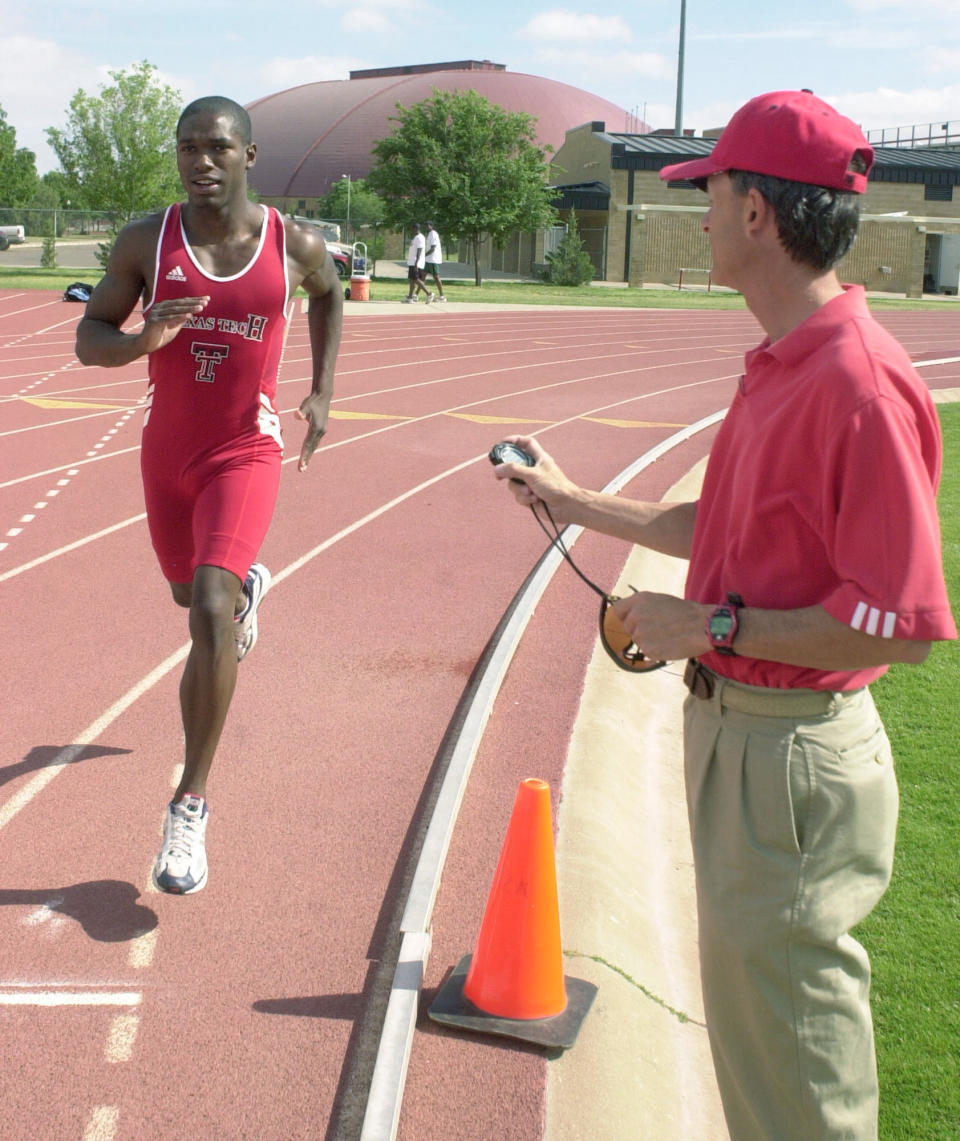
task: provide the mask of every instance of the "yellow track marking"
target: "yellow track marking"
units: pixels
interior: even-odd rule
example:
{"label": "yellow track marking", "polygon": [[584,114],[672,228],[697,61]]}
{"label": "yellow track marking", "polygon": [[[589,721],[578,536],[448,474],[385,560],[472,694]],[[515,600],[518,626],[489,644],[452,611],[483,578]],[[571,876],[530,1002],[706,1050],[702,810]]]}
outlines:
{"label": "yellow track marking", "polygon": [[397,415],[332,409],[329,416],[334,419],[351,420],[392,420],[401,421],[413,419],[412,417],[403,415]]}
{"label": "yellow track marking", "polygon": [[22,397],[23,401],[41,408],[54,409],[86,409],[127,410],[130,405],[122,405],[86,402],[64,399],[29,397]]}
{"label": "yellow track marking", "polygon": [[630,428],[683,428],[689,426],[683,423],[646,421],[640,420],[628,420],[588,417],[582,417],[587,421],[615,427]]}
{"label": "yellow track marking", "polygon": [[523,418],[461,413],[445,413],[450,417],[481,424],[550,424],[554,421]]}

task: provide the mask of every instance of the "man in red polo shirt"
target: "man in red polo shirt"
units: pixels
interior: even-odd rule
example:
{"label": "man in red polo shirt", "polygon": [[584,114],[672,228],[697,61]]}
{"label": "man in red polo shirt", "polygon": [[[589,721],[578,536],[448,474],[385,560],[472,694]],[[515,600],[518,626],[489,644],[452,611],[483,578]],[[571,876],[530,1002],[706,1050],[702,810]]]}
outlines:
{"label": "man in red polo shirt", "polygon": [[768,336],[746,359],[745,373],[711,452],[700,500],[693,503],[643,503],[577,488],[532,438],[512,438],[535,457],[535,467],[507,463],[495,469],[523,505],[544,501],[556,517],[691,561],[684,599],[641,591],[614,604],[617,615],[647,657],[686,660],[685,777],[697,883],[700,958],[707,1025],[731,1141],[876,1141],[878,1099],[866,951],[848,934],[881,898],[891,875],[898,800],[889,744],[867,687],[894,662],[923,662],[933,640],[957,637],[943,580],[935,495],[941,464],[940,434],[932,400],[901,346],[870,317],[862,289],[841,286],[834,268],[853,243],[873,152],[857,126],[808,92],[775,92],[754,98],[736,113],[708,157],[664,168],[662,179],[687,179],[707,190],[711,202],[704,224],[712,248],[714,281],[740,290]]}

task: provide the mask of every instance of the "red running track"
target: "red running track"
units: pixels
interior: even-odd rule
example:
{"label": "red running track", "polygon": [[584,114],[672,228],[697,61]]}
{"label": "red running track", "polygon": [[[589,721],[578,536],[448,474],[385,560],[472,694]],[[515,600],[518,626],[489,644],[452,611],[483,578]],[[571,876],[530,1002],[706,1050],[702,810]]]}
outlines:
{"label": "red running track", "polygon": [[[538,432],[576,480],[600,487],[661,439],[725,405],[758,327],[747,314],[630,310],[434,310],[346,317],[330,433],[307,474],[295,471],[302,426],[291,415],[309,385],[306,320],[298,315],[289,338],[278,397],[288,443],[277,516],[261,555],[275,575],[256,652],[244,665],[210,785],[209,886],[192,898],[166,898],[150,888],[150,870],[181,750],[176,687],[187,642],[184,615],[171,602],[148,545],[138,473],[143,362],[119,370],[83,369],[72,355],[79,309],[45,293],[0,293],[0,586],[5,643],[0,768],[0,1136],[9,1141],[256,1138],[260,1141],[357,1137],[397,946],[397,926],[451,718],[475,664],[516,590],[545,547],[542,532],[494,485],[485,456],[492,442],[513,431]],[[471,774],[435,911],[424,1008],[451,967],[473,945],[518,780],[533,774],[548,780],[556,796],[594,632],[594,598],[571,574],[559,573],[537,609],[508,673]],[[546,1061],[541,1051],[444,1032],[422,1017],[415,1036],[399,1132],[406,1141],[541,1138]],[[954,323],[934,313],[884,317],[918,360],[960,357]],[[658,498],[710,445],[706,432],[641,473],[630,494]],[[577,559],[598,582],[614,582],[625,557],[623,545],[585,534]],[[958,384],[956,363],[924,369],[934,388]]]}

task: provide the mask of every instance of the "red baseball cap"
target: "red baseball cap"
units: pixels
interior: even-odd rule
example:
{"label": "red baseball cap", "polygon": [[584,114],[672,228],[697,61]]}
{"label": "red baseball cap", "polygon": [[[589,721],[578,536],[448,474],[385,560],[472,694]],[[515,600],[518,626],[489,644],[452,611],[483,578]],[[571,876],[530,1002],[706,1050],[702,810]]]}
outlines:
{"label": "red baseball cap", "polygon": [[[844,191],[863,193],[867,186],[867,174],[874,161],[874,152],[858,125],[806,90],[773,92],[755,97],[737,111],[724,129],[710,155],[687,162],[664,167],[659,173],[662,180],[694,180],[730,170],[741,170]],[[850,170],[850,163],[858,154],[867,166],[863,173]]]}

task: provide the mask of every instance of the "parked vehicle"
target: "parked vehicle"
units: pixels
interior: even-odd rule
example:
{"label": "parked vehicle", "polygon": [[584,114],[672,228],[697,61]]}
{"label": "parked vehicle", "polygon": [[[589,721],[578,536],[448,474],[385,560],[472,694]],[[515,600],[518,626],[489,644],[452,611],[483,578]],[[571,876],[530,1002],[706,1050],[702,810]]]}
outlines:
{"label": "parked vehicle", "polygon": [[0,228],[0,250],[5,250],[12,244],[22,244],[25,240],[25,230],[23,225],[2,225]]}
{"label": "parked vehicle", "polygon": [[340,228],[338,224],[316,219],[293,215],[294,221],[317,228],[323,236],[327,247],[334,261],[338,276],[343,277],[351,276],[352,247],[340,243]]}
{"label": "parked vehicle", "polygon": [[341,230],[339,224],[315,218],[308,218],[303,216],[293,215],[293,220],[300,223],[311,225],[319,229],[327,242],[339,242],[341,237]]}
{"label": "parked vehicle", "polygon": [[327,246],[335,265],[337,273],[339,277],[350,277],[351,267],[352,253],[347,253],[339,244],[328,241]]}

